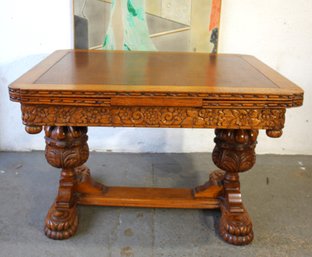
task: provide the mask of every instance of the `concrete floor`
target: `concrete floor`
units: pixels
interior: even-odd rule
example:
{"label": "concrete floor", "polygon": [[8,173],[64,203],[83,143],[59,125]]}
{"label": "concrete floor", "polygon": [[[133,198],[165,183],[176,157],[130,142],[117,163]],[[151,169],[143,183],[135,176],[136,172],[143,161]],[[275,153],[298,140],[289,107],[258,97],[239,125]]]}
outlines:
{"label": "concrete floor", "polygon": [[[258,257],[265,256],[312,256],[312,156],[258,156],[257,164],[251,171],[241,175],[243,197],[253,221],[255,238],[252,244],[244,247],[236,247],[223,242],[216,231],[220,214],[216,211],[123,208],[101,207],[80,207],[80,225],[76,236],[66,241],[55,241],[45,238],[42,228],[45,215],[56,194],[59,172],[46,163],[43,152],[19,153],[11,153],[1,152],[0,157],[0,257],[37,257],[51,256],[74,257],[86,256],[95,257],[126,257],[139,256],[146,257],[175,256],[179,257],[238,256]],[[192,187],[207,181],[208,172],[216,169],[210,160],[211,154],[136,154],[92,153],[88,163],[94,177],[110,185],[181,187]]]}

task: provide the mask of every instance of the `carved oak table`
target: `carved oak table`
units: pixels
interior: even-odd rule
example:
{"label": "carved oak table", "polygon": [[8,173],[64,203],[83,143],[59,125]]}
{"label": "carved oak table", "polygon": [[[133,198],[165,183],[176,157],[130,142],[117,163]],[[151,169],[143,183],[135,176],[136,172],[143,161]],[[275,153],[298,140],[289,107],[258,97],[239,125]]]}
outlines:
{"label": "carved oak table", "polygon": [[[65,239],[74,235],[78,227],[77,205],[120,206],[167,208],[193,208],[212,209],[221,208],[220,233],[223,239],[230,243],[238,245],[250,243],[254,239],[251,220],[242,202],[239,178],[239,173],[249,170],[255,164],[255,148],[257,141],[258,130],[264,129],[269,137],[281,137],[284,125],[286,108],[301,106],[303,101],[303,91],[298,87],[253,57],[241,55],[217,55],[186,53],[89,51],[77,50],[56,51],[42,62],[9,86],[10,100],[21,103],[22,119],[28,133],[32,134],[40,133],[44,126],[46,148],[45,157],[52,166],[62,169],[58,193],[46,217],[44,233],[51,239]],[[221,169],[212,173],[207,183],[192,189],[182,188],[147,188],[111,187],[98,183],[93,180],[87,167],[83,165],[89,157],[87,126],[183,128],[215,128],[215,147],[213,151],[213,162]]]}

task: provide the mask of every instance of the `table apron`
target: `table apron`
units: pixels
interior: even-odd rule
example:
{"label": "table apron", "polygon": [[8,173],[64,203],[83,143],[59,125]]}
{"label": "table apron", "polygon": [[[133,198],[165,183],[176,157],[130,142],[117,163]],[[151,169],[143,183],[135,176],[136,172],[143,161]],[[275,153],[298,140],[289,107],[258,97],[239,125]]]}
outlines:
{"label": "table apron", "polygon": [[238,129],[271,129],[278,130],[284,128],[286,109],[280,108],[214,108],[180,107],[165,107],[145,106],[137,107],[133,106],[119,107],[92,107],[52,105],[32,105],[22,104],[22,119],[24,124],[28,126],[92,126],[115,127],[150,127],[173,128],[215,128]]}

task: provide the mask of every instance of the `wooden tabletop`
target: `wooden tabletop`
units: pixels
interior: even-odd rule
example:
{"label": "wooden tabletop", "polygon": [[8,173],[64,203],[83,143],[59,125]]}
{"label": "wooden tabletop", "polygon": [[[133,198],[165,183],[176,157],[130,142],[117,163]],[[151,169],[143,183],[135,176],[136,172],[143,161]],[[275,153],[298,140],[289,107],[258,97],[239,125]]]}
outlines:
{"label": "wooden tabletop", "polygon": [[280,87],[272,81],[248,62],[243,56],[233,55],[223,55],[187,54],[144,52],[68,52],[45,72],[36,79],[32,84],[39,85],[49,84],[56,85],[67,85],[83,85],[81,88],[87,90],[94,85],[100,85],[102,90],[107,90],[110,86],[114,86],[113,89],[119,91],[121,85],[123,90],[132,90],[132,86],[141,86],[140,89],[144,91],[161,86],[159,90],[166,91],[173,87],[189,87],[188,90],[194,91],[211,90],[222,87],[259,88],[275,89]]}
{"label": "wooden tabletop", "polygon": [[[142,52],[108,51],[60,50],[55,52],[19,79],[10,85],[11,100],[31,102],[31,97],[39,97],[49,102],[51,97],[61,97],[65,95],[83,98],[94,96],[100,97],[117,96],[148,96],[150,93],[177,97],[200,96],[210,99],[240,101],[272,101],[286,105],[290,107],[302,105],[303,90],[252,56],[226,54],[212,55],[201,53]],[[198,106],[198,102],[194,101],[194,106]]]}

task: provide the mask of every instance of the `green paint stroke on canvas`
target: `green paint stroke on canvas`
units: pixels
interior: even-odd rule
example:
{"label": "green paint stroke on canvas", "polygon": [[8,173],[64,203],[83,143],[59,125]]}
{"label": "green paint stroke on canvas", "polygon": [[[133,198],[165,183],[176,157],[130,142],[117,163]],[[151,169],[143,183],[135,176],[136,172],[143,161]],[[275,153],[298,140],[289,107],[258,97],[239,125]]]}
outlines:
{"label": "green paint stroke on canvas", "polygon": [[109,40],[109,36],[108,33],[105,37],[103,45],[103,47],[107,46]]}
{"label": "green paint stroke on canvas", "polygon": [[133,5],[132,4],[131,0],[128,0],[127,3],[127,8],[129,13],[133,16],[137,16],[137,13]]}
{"label": "green paint stroke on canvas", "polygon": [[124,49],[128,51],[132,51],[131,50],[127,44],[125,43],[124,45]]}
{"label": "green paint stroke on canvas", "polygon": [[109,30],[106,35],[103,43],[102,48],[106,50],[113,50],[115,49],[114,44],[115,46],[112,36],[112,32],[113,31]]}
{"label": "green paint stroke on canvas", "polygon": [[[108,30],[104,40],[103,47],[105,49],[117,49],[116,45],[122,45],[124,50],[136,50],[151,51],[155,51],[156,49],[154,45],[149,36],[148,26],[147,26],[145,14],[145,4],[144,0],[114,0],[112,7],[111,13],[111,17]],[[114,31],[121,28],[113,28],[113,18],[114,12],[119,6],[121,7],[123,30],[123,40],[122,44],[116,44],[114,35]],[[115,1],[121,1],[118,6]],[[105,42],[107,38],[111,40]]]}

